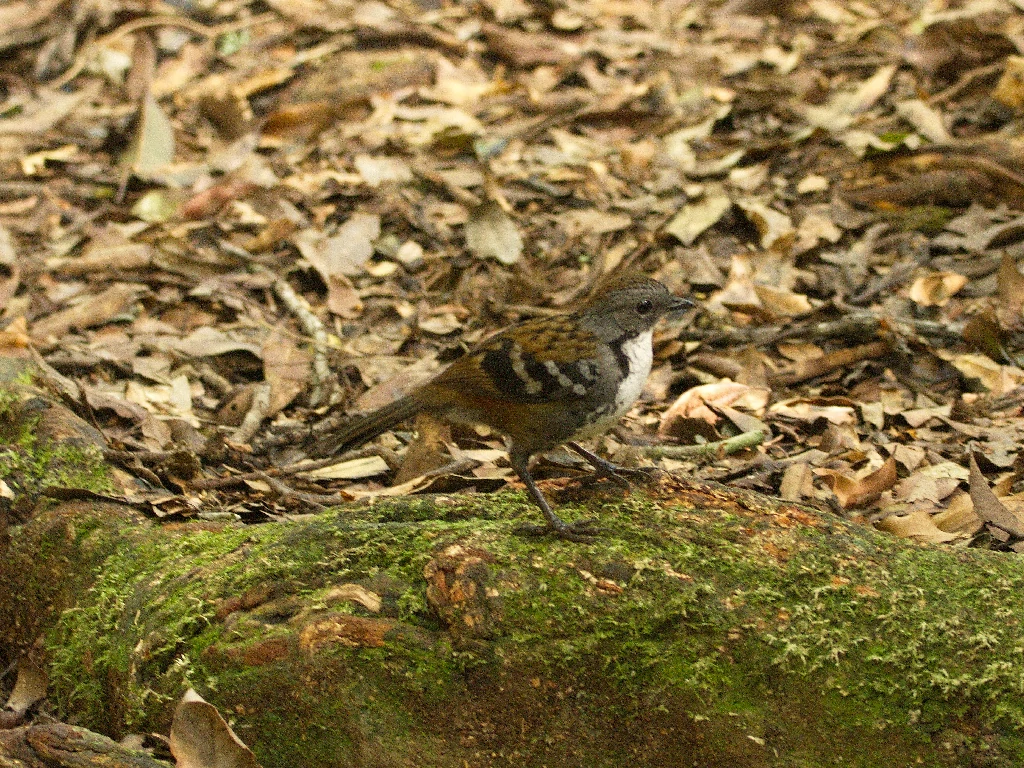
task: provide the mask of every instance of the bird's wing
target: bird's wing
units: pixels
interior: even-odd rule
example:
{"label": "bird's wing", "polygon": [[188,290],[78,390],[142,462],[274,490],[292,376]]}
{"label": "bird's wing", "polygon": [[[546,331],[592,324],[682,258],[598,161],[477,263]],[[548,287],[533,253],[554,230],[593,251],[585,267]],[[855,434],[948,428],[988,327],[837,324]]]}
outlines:
{"label": "bird's wing", "polygon": [[571,316],[532,320],[509,328],[487,339],[441,373],[430,384],[458,390],[472,397],[527,403],[574,400],[586,397],[592,390],[600,374],[600,342],[593,334],[580,328]]}

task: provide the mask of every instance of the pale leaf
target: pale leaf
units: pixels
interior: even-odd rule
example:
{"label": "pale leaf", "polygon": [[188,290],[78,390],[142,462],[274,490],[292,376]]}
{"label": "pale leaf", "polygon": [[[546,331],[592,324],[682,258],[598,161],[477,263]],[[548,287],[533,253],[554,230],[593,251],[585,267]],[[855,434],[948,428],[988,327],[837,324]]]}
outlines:
{"label": "pale leaf", "polygon": [[467,247],[478,259],[494,259],[507,265],[517,262],[521,256],[523,248],[523,241],[514,222],[497,203],[487,202],[473,210],[465,227],[465,235]]}
{"label": "pale leaf", "polygon": [[123,157],[123,162],[131,167],[136,173],[144,175],[149,174],[169,164],[174,160],[175,150],[174,131],[170,121],[152,94],[147,94],[140,109],[140,114],[131,145]]}
{"label": "pale leaf", "polygon": [[170,747],[178,768],[259,768],[259,764],[253,754],[235,734],[214,706],[205,701],[193,690],[189,688],[176,708],[170,734]]}
{"label": "pale leaf", "polygon": [[705,193],[699,201],[685,205],[681,211],[666,225],[665,231],[679,240],[685,245],[692,245],[701,234],[719,221],[731,207],[732,201],[719,186],[709,186]]}

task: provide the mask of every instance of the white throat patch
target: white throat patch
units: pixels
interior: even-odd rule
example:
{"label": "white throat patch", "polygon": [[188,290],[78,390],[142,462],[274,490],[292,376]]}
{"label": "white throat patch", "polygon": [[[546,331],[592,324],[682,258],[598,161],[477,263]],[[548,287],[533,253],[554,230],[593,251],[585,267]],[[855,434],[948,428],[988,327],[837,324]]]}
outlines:
{"label": "white throat patch", "polygon": [[651,344],[653,330],[649,330],[623,344],[622,350],[627,362],[627,371],[617,390],[614,403],[602,409],[596,419],[583,427],[575,434],[573,439],[588,439],[600,435],[617,422],[619,418],[627,412],[639,396],[648,377],[652,365],[653,353]]}
{"label": "white throat patch", "polygon": [[617,418],[625,414],[638,398],[651,371],[653,357],[652,344],[653,329],[649,329],[638,336],[623,343],[622,350],[628,363],[628,370],[625,377],[620,384],[616,396],[613,417]]}

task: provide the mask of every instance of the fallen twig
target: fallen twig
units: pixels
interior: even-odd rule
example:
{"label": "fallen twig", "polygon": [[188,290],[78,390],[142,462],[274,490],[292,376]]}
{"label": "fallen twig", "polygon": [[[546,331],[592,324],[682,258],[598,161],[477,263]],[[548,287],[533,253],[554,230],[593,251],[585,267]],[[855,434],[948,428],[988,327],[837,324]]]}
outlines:
{"label": "fallen twig", "polygon": [[756,446],[762,443],[766,436],[762,430],[754,430],[721,440],[697,445],[678,446],[666,445],[647,446],[639,449],[643,455],[653,459],[662,458],[678,459],[700,457],[717,458]]}

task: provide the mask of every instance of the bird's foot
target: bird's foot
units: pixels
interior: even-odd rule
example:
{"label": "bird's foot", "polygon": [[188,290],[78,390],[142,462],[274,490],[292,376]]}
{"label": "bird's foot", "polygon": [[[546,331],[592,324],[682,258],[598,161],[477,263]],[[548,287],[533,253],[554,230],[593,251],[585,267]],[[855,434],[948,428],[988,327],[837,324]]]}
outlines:
{"label": "bird's foot", "polygon": [[655,467],[624,467],[607,460],[582,447],[575,443],[570,443],[567,445],[585,459],[595,470],[594,475],[590,478],[590,482],[605,479],[610,480],[625,488],[629,488],[631,480],[638,482],[649,482],[661,471]]}
{"label": "bird's foot", "polygon": [[579,543],[591,543],[599,536],[599,530],[596,526],[596,520],[588,519],[566,522],[557,517],[547,524],[525,524],[518,527],[517,532],[530,536],[546,536],[551,535],[562,539]]}
{"label": "bird's foot", "polygon": [[616,483],[625,488],[629,488],[632,483],[643,483],[650,482],[655,479],[660,471],[657,467],[624,467],[600,458],[600,464],[593,464],[595,472],[591,479],[595,481],[606,479]]}

